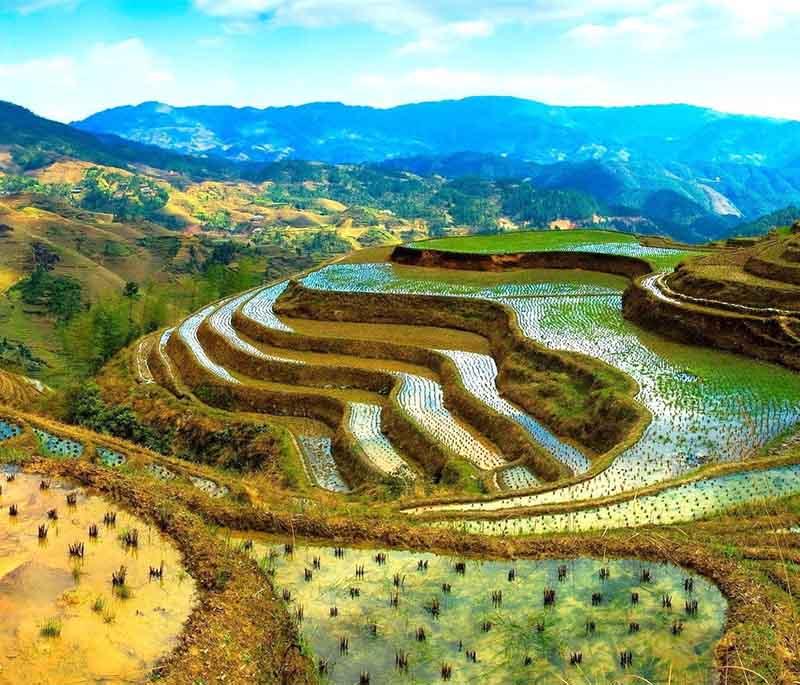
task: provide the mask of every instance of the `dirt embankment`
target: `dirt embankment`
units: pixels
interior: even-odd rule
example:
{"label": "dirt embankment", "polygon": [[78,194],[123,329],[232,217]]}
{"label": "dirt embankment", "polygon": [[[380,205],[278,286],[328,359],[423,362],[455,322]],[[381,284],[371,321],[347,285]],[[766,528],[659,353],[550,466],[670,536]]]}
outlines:
{"label": "dirt embankment", "polygon": [[796,285],[800,285],[800,264],[796,265],[787,261],[783,261],[778,259],[774,260],[765,256],[753,255],[746,263],[744,267],[746,271],[760,277],[784,283]]}
{"label": "dirt embankment", "polygon": [[498,366],[498,386],[504,395],[551,428],[557,435],[564,436],[596,453],[606,452],[625,440],[640,423],[642,409],[633,399],[637,389],[634,382],[616,369],[588,357],[558,352],[541,347],[522,333],[511,310],[499,304],[481,300],[436,296],[331,292],[308,289],[293,281],[276,304],[275,312],[294,318],[309,318],[318,320],[404,324],[457,329],[479,334],[489,341],[492,355]]}
{"label": "dirt embankment", "polygon": [[[314,336],[266,328],[237,312],[234,316],[234,326],[249,337],[272,346],[309,352],[354,355],[368,359],[380,359],[401,361],[428,368],[437,374],[443,388],[445,405],[454,414],[498,446],[509,461],[523,460],[532,467],[541,480],[549,482],[568,475],[568,470],[540,448],[518,424],[488,407],[464,387],[458,369],[450,359],[427,348],[385,341]],[[397,421],[396,412],[390,412],[384,416],[384,430],[393,442],[404,451],[411,449],[417,451],[424,432],[420,430],[409,420]],[[432,450],[426,461],[434,460],[444,464],[446,456],[436,456]],[[394,402],[394,392],[389,397]]]}
{"label": "dirt embankment", "polygon": [[664,301],[643,288],[639,283],[635,282],[626,291],[623,297],[623,313],[626,318],[667,337],[691,344],[703,345],[744,354],[762,360],[776,362],[793,369],[800,370],[800,339],[792,327],[792,321],[783,317],[762,318]]}
{"label": "dirt embankment", "polygon": [[[274,390],[254,384],[234,384],[223,382],[202,367],[190,349],[177,335],[173,335],[166,349],[178,369],[182,378],[200,401],[210,406],[234,412],[253,412],[279,416],[288,416],[311,419],[322,422],[334,431],[333,455],[348,485],[356,487],[369,482],[379,482],[385,478],[384,474],[377,470],[347,428],[348,410],[347,401],[309,389],[291,389]],[[384,426],[390,438],[412,462],[435,481],[439,479],[447,463],[454,458],[452,454],[418,427],[415,422],[392,402],[382,402]]]}
{"label": "dirt embankment", "polygon": [[719,278],[708,275],[693,265],[689,267],[680,267],[666,278],[666,285],[675,292],[700,299],[718,300],[722,302],[757,308],[773,308],[797,310],[800,315],[800,292],[797,288],[780,283],[766,283],[758,279]]}
{"label": "dirt embankment", "polygon": [[479,271],[502,271],[514,269],[577,269],[607,273],[632,279],[650,273],[652,269],[648,262],[639,258],[620,255],[609,255],[568,251],[511,253],[505,254],[474,254],[435,250],[416,249],[404,246],[397,246],[393,251],[390,259],[395,263],[412,266]]}
{"label": "dirt embankment", "polygon": [[198,329],[198,339],[206,352],[214,361],[251,378],[267,378],[274,382],[297,386],[365,390],[387,396],[394,385],[394,379],[390,374],[377,370],[331,365],[318,365],[295,363],[267,357],[257,356],[236,346],[206,321]]}
{"label": "dirt embankment", "polygon": [[227,383],[215,377],[200,364],[189,347],[176,335],[172,335],[166,350],[178,369],[182,379],[191,388],[198,400],[212,407],[234,412],[261,413],[270,415],[306,418],[321,422],[331,428],[336,434],[333,443],[333,454],[349,486],[356,486],[367,480],[377,480],[379,476],[364,455],[354,447],[353,441],[343,428],[347,409],[345,402],[335,397],[299,390],[295,392],[280,392],[253,385]]}

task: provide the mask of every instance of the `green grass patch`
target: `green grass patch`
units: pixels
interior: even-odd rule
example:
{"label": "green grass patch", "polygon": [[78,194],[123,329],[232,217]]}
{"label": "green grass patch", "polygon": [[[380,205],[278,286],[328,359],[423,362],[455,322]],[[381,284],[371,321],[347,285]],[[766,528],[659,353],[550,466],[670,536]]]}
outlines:
{"label": "green grass patch", "polygon": [[614,231],[588,229],[584,230],[557,231],[543,230],[442,238],[413,243],[412,247],[420,249],[442,250],[475,254],[507,253],[567,249],[586,244],[611,243],[638,243],[637,238],[632,235]]}

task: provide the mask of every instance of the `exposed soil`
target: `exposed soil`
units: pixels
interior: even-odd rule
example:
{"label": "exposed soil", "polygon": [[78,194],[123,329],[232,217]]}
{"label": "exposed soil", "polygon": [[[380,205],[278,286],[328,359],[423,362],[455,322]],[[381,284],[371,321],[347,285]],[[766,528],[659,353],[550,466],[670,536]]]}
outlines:
{"label": "exposed soil", "polygon": [[391,261],[400,264],[412,266],[481,271],[503,271],[511,269],[574,269],[603,272],[626,277],[632,279],[649,273],[653,270],[645,260],[633,257],[618,255],[608,255],[570,251],[532,252],[501,254],[475,254],[435,250],[416,249],[399,245],[392,252]]}
{"label": "exposed soil", "polygon": [[623,313],[626,318],[644,327],[681,342],[698,345],[705,345],[744,354],[755,358],[779,363],[796,370],[800,370],[800,342],[793,327],[793,320],[780,317],[759,317],[737,314],[718,309],[666,302],[644,289],[638,282],[634,282],[625,292],[623,298]]}

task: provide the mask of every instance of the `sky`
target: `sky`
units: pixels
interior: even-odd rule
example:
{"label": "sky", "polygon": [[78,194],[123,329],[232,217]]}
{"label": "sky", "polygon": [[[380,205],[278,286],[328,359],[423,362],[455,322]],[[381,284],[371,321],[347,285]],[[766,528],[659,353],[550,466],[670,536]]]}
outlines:
{"label": "sky", "polygon": [[110,107],[156,100],[177,106],[207,104],[265,107],[331,101],[386,107],[404,103],[479,95],[512,95],[557,104],[625,105],[682,102],[734,112],[800,119],[800,0],[367,0],[0,0],[0,99],[15,102],[49,118],[69,122]]}

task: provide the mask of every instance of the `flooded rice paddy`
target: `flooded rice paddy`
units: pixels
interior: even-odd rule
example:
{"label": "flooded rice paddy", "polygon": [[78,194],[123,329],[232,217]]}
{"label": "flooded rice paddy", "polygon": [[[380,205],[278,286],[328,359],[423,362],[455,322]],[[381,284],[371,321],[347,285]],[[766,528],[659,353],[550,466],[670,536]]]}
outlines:
{"label": "flooded rice paddy", "polygon": [[368,673],[370,683],[484,683],[489,684],[579,682],[635,682],[637,676],[658,684],[668,682],[697,685],[712,683],[713,649],[724,628],[726,602],[717,588],[703,578],[671,565],[629,560],[552,560],[480,561],[406,551],[319,547],[256,542],[251,552],[273,578],[277,592],[285,598],[322,673],[322,682],[352,684]]}
{"label": "flooded rice paddy", "polygon": [[0,420],[0,442],[14,438],[21,434],[22,430],[20,426],[6,421]]}
{"label": "flooded rice paddy", "polygon": [[[179,552],[151,526],[99,498],[62,482],[4,470],[0,475],[0,616],[0,683],[43,685],[54,683],[112,683],[145,681],[158,659],[170,652],[195,602],[195,582],[182,571]],[[113,585],[112,575],[119,581],[123,567],[124,583]],[[152,567],[162,577],[150,577]]]}
{"label": "flooded rice paddy", "polygon": [[[763,507],[763,513],[770,513],[770,500],[800,494],[800,464],[755,471],[740,472],[676,485],[654,494],[631,498],[617,503],[587,508],[567,513],[516,515],[509,511],[508,518],[440,521],[435,524],[474,533],[493,535],[519,535],[594,531],[618,528],[630,528],[648,525],[667,525],[700,519],[725,512],[740,506]],[[485,502],[472,507],[470,512],[478,516],[481,511],[492,511],[492,502]],[[418,507],[407,511],[417,513],[442,509],[437,507]]]}
{"label": "flooded rice paddy", "polygon": [[298,442],[309,478],[320,487],[331,492],[346,493],[351,490],[343,479],[332,454],[332,441],[330,437],[306,435],[298,437]]}
{"label": "flooded rice paddy", "polygon": [[66,458],[78,458],[82,456],[84,449],[83,445],[77,442],[58,436],[53,435],[41,429],[34,428],[33,431],[39,442],[42,449],[46,454]]}
{"label": "flooded rice paddy", "polygon": [[331,266],[309,275],[303,282],[308,287],[341,291],[447,295],[487,299],[512,307],[524,334],[546,347],[582,353],[602,360],[630,375],[639,385],[638,401],[651,412],[653,419],[640,440],[616,457],[611,467],[594,477],[577,484],[529,496],[511,496],[488,503],[444,505],[438,509],[501,509],[606,497],[674,478],[711,461],[739,461],[800,421],[800,377],[781,367],[718,351],[674,343],[643,331],[623,318],[621,300],[625,281],[614,277],[570,271],[520,271],[509,274],[481,274],[369,264]]}

